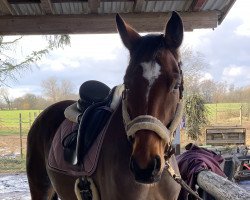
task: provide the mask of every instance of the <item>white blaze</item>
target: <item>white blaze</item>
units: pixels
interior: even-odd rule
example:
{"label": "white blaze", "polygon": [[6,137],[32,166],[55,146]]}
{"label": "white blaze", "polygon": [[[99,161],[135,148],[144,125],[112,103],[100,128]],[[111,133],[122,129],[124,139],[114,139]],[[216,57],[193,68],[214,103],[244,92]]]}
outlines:
{"label": "white blaze", "polygon": [[161,74],[160,70],[161,68],[159,64],[155,62],[143,62],[145,63],[141,63],[141,65],[143,69],[143,77],[147,80],[148,80],[149,83],[146,94],[146,99],[148,102],[148,98],[150,90],[152,86],[155,81],[159,76]]}

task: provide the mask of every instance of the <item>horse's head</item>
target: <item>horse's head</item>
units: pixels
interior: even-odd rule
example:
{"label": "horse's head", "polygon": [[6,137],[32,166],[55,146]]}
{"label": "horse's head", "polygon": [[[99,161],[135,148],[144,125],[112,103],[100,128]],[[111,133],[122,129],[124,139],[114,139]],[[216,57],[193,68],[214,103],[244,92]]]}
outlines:
{"label": "horse's head", "polygon": [[182,96],[182,75],[179,63],[179,56],[178,51],[183,39],[183,25],[180,16],[174,11],[166,26],[165,34],[140,36],[136,31],[123,21],[121,17],[117,15],[116,20],[119,33],[124,44],[130,52],[130,62],[125,75],[124,80],[125,89],[123,95],[123,116],[125,124],[125,128],[128,136],[132,142],[132,152],[130,164],[130,168],[134,175],[137,182],[144,183],[150,183],[157,182],[160,178],[165,165],[165,158],[171,154],[171,144],[174,130],[176,127],[176,112],[178,112],[178,104]]}

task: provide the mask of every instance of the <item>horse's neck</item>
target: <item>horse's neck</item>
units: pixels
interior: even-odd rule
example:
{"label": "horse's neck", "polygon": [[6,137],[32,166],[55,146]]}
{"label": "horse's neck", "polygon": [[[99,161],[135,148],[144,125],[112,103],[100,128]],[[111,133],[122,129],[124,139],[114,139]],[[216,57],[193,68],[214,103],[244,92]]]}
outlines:
{"label": "horse's neck", "polygon": [[112,118],[109,126],[107,130],[106,138],[107,146],[111,145],[112,146],[111,151],[112,149],[112,153],[111,154],[116,156],[117,155],[127,156],[129,160],[129,156],[131,155],[131,145],[127,139],[122,116],[122,108],[121,103],[116,110]]}
{"label": "horse's neck", "polygon": [[[117,109],[112,118],[106,134],[101,153],[100,158],[99,166],[101,169],[97,175],[99,180],[102,185],[103,195],[110,199],[110,196],[115,197],[120,200],[130,199],[132,200],[137,199],[146,200],[166,200],[169,194],[169,190],[175,190],[176,186],[172,179],[168,174],[164,173],[161,181],[153,186],[149,187],[148,185],[142,185],[135,182],[134,177],[129,168],[130,158],[132,151],[132,147],[127,138],[123,122],[121,104]],[[105,174],[105,181],[103,178],[103,174]],[[103,184],[104,185],[108,186],[104,189]],[[114,190],[110,190],[111,187]],[[176,199],[174,198],[168,198],[171,199]],[[158,195],[154,194],[158,193]]]}

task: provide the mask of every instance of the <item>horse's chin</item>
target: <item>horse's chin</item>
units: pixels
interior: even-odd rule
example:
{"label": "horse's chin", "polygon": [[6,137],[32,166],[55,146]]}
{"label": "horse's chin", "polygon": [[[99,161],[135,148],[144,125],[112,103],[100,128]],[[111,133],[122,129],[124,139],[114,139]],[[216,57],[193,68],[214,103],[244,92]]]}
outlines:
{"label": "horse's chin", "polygon": [[159,175],[157,175],[149,177],[144,177],[146,176],[142,177],[142,176],[140,177],[135,175],[135,181],[140,184],[147,185],[151,185],[159,182],[161,178],[161,177],[160,173]]}

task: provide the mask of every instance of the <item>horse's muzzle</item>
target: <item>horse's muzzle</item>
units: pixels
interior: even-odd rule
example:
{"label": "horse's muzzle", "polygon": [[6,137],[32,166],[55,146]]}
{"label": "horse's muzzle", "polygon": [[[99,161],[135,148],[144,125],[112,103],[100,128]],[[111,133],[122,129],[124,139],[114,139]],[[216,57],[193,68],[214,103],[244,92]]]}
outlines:
{"label": "horse's muzzle", "polygon": [[159,156],[155,156],[155,158],[148,164],[147,168],[143,169],[140,168],[136,161],[133,157],[131,157],[130,164],[130,168],[132,172],[134,175],[136,181],[140,183],[147,184],[149,184],[160,181],[161,175],[160,171],[161,165],[161,160]]}

